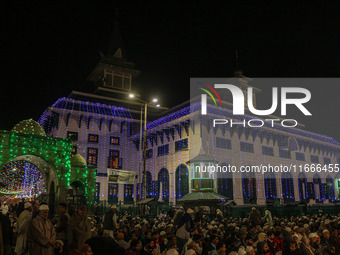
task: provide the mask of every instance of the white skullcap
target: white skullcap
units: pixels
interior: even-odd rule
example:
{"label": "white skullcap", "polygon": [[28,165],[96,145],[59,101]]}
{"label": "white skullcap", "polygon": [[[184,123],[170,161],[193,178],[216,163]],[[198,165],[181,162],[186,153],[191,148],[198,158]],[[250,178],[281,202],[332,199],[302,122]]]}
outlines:
{"label": "white skullcap", "polygon": [[44,204],[39,207],[39,211],[42,211],[49,210],[49,207],[46,205]]}
{"label": "white skullcap", "polygon": [[24,205],[24,209],[26,209],[32,207],[32,204],[30,202],[26,202]]}
{"label": "white skullcap", "polygon": [[188,214],[194,213],[194,211],[190,208],[188,208],[187,211]]}
{"label": "white skullcap", "polygon": [[185,254],[186,255],[194,255],[197,253],[192,249],[190,249],[186,251]]}
{"label": "white skullcap", "polygon": [[160,236],[165,235],[167,233],[165,231],[161,231],[160,234]]}
{"label": "white skullcap", "polygon": [[313,238],[317,237],[316,233],[311,233],[309,236],[309,238]]}
{"label": "white skullcap", "polygon": [[167,255],[179,255],[178,251],[175,249],[169,249],[166,254]]}
{"label": "white skullcap", "polygon": [[111,208],[112,209],[116,209],[118,207],[116,205],[112,205]]}

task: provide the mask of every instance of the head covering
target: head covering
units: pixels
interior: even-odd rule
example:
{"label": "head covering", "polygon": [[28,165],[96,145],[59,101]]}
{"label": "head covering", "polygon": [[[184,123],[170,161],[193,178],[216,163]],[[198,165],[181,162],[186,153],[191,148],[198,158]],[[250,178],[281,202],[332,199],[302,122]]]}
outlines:
{"label": "head covering", "polygon": [[116,209],[118,207],[116,205],[112,205],[111,208],[112,209]]}
{"label": "head covering", "polygon": [[266,234],[262,232],[258,234],[258,240],[259,242],[263,242],[265,239]]}
{"label": "head covering", "polygon": [[30,202],[26,202],[24,205],[24,209],[27,209],[33,206],[32,205]]}
{"label": "head covering", "polygon": [[252,207],[252,211],[255,211],[257,209],[254,207]]}
{"label": "head covering", "polygon": [[325,233],[330,231],[328,229],[324,229],[322,233]]}
{"label": "head covering", "polygon": [[240,246],[238,250],[238,255],[245,255],[246,253],[246,252],[243,246]]}
{"label": "head covering", "polygon": [[165,235],[167,233],[165,231],[161,231],[160,234],[160,236]]}
{"label": "head covering", "polygon": [[192,249],[190,249],[186,251],[185,254],[186,255],[194,255],[197,253]]}
{"label": "head covering", "polygon": [[188,214],[194,213],[194,211],[190,208],[188,208],[187,211]]}
{"label": "head covering", "polygon": [[175,249],[169,249],[166,254],[167,255],[178,255],[179,254],[177,250]]}
{"label": "head covering", "polygon": [[311,233],[309,236],[309,238],[313,238],[317,237],[316,233]]}
{"label": "head covering", "polygon": [[49,210],[49,207],[46,205],[44,204],[39,207],[39,211],[42,211]]}

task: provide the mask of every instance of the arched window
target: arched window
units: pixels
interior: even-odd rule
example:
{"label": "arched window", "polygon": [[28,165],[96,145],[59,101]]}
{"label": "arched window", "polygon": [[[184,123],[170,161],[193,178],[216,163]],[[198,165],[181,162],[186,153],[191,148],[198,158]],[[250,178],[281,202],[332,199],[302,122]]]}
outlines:
{"label": "arched window", "polygon": [[288,173],[283,173],[281,177],[282,187],[282,195],[285,203],[293,201],[295,201],[294,191],[294,187],[292,175],[291,173],[287,172]]}
{"label": "arched window", "polygon": [[149,171],[146,171],[146,191],[147,197],[146,195],[147,199],[149,197],[153,197],[153,192],[154,192],[153,188],[152,175]]}
{"label": "arched window", "polygon": [[[298,181],[299,193],[300,200],[304,200],[308,198],[308,197],[308,193],[306,192],[307,186],[307,181],[306,176],[303,172],[299,173],[298,177]],[[309,197],[309,198],[313,198],[311,197]]]}
{"label": "arched window", "polygon": [[321,183],[321,179],[319,175],[318,174],[314,174],[313,179],[315,194],[315,198],[317,201],[318,202],[323,202],[321,201],[325,200],[325,189],[324,184]]}
{"label": "arched window", "polygon": [[228,167],[228,164],[224,163],[222,163],[221,166],[222,171],[221,172],[217,172],[217,190],[218,194],[222,195],[230,199],[233,199],[233,177],[232,172],[224,172],[223,169]]}
{"label": "arched window", "polygon": [[273,201],[273,199],[277,197],[277,192],[276,181],[275,174],[273,173],[266,173],[264,177],[265,186],[265,190],[266,200],[269,201]]}
{"label": "arched window", "polygon": [[178,166],[175,173],[176,189],[176,200],[177,200],[189,193],[189,174],[187,166],[183,164],[182,164]]}
{"label": "arched window", "polygon": [[325,198],[330,200],[333,201],[335,200],[334,185],[333,179],[328,175],[326,179],[325,196]]}
{"label": "arched window", "polygon": [[159,186],[158,184],[159,189],[158,193],[159,195],[161,191],[162,192],[161,196],[162,196],[163,201],[169,201],[169,174],[167,169],[166,168],[162,168],[159,172],[158,174],[158,178]]}
{"label": "arched window", "polygon": [[256,183],[255,174],[253,173],[242,173],[242,180],[243,194],[244,204],[255,204],[257,199],[256,192]]}

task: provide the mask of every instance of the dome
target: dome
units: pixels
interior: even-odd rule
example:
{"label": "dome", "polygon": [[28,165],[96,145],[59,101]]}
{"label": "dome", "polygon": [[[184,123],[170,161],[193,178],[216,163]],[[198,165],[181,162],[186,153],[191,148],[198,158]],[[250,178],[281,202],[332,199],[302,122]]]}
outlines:
{"label": "dome", "polygon": [[83,167],[86,166],[86,161],[81,155],[77,154],[71,157],[71,167],[74,166],[79,166]]}
{"label": "dome", "polygon": [[46,134],[44,130],[41,125],[32,119],[27,119],[29,120],[24,120],[15,125],[13,129],[12,128],[12,132],[20,133],[21,134],[33,135],[42,136],[46,136]]}

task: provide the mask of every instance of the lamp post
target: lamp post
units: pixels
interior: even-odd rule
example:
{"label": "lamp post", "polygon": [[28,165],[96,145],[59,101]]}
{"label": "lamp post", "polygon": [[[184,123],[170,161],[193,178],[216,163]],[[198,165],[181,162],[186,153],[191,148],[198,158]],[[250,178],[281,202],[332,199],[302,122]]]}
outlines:
{"label": "lamp post", "polygon": [[[147,123],[147,118],[148,102],[146,101],[141,100],[141,99],[136,97],[132,94],[130,94],[129,96],[132,100],[132,98],[136,99],[143,104],[144,104],[144,124],[143,122],[142,115],[143,117],[142,110],[142,106],[141,109],[141,113],[140,126],[142,127],[143,125],[143,131],[142,128],[141,127],[140,139],[140,147],[139,145],[140,151],[142,151],[141,145],[142,145],[141,139],[142,137],[142,132],[143,134],[143,182],[142,180],[143,186],[143,197],[145,200],[146,196],[146,153],[147,143],[146,139]],[[155,97],[152,101],[152,103],[157,104],[154,106],[159,107],[161,106],[157,103],[158,101]],[[140,177],[141,170],[139,167],[139,179]]]}

